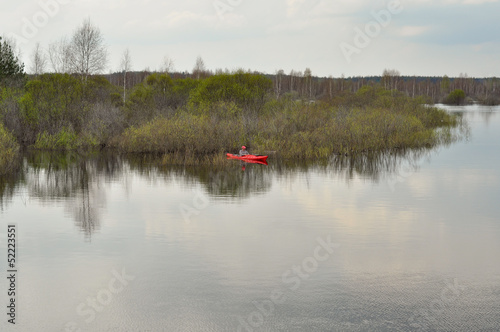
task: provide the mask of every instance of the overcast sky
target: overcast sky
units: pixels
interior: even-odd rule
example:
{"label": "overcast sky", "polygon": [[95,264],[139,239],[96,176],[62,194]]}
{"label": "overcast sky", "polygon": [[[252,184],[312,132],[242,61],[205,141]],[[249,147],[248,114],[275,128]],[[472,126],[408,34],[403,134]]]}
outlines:
{"label": "overcast sky", "polygon": [[118,70],[121,56],[126,47],[130,49],[134,70],[160,68],[165,54],[174,59],[176,71],[191,71],[198,55],[202,57],[208,69],[225,68],[231,69],[244,68],[273,74],[278,69],[303,71],[307,66],[318,76],[334,76],[381,75],[385,68],[396,69],[403,75],[458,76],[461,72],[475,77],[500,76],[500,0],[402,0],[398,1],[366,0],[195,0],[173,1],[138,0],[18,0],[2,2],[0,16],[0,35],[17,36],[26,67],[30,67],[30,55],[37,41],[44,47],[64,36],[70,37],[75,29],[87,18],[101,30],[109,50],[108,72]]}

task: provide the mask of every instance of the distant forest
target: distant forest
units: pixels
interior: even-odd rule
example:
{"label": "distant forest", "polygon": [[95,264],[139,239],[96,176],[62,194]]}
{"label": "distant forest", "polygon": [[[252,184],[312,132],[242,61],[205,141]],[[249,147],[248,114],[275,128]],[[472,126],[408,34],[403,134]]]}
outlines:
{"label": "distant forest", "polygon": [[[330,77],[318,77],[313,75],[308,68],[304,72],[292,70],[288,75],[281,70],[273,74],[263,74],[267,78],[271,79],[273,83],[273,91],[277,98],[286,95],[299,99],[322,100],[332,98],[345,92],[356,92],[364,86],[373,86],[379,84],[389,90],[397,90],[404,93],[410,97],[424,96],[431,103],[445,103],[447,98],[452,91],[457,90],[464,91],[466,98],[463,103],[470,103],[475,102],[486,105],[500,105],[500,78],[493,77],[489,78],[474,78],[462,73],[459,77],[413,76],[400,75],[397,70],[385,70],[382,76]],[[168,73],[172,79],[197,78],[204,78],[223,73],[231,73],[227,70],[219,69],[215,71],[204,70],[200,72],[195,69],[191,72],[172,72]],[[127,72],[126,89],[131,89],[138,84],[144,81],[147,77],[155,72],[146,70],[142,71]],[[118,86],[124,83],[124,71],[110,74],[103,75],[109,82]],[[246,71],[255,74],[262,74],[255,71]]]}

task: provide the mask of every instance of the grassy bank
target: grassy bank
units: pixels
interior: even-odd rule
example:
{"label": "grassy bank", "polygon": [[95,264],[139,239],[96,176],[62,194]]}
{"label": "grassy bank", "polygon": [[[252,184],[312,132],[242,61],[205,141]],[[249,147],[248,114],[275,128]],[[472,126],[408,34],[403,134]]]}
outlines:
{"label": "grassy bank", "polygon": [[[160,117],[140,126],[135,126],[127,129],[115,140],[115,145],[123,151],[132,152],[147,152],[195,155],[220,154],[237,151],[242,144],[247,145],[253,154],[273,152],[284,158],[299,158],[304,159],[328,157],[334,154],[349,154],[365,151],[374,151],[387,149],[428,147],[438,143],[440,139],[436,128],[456,125],[457,119],[442,110],[425,106],[418,101],[400,94],[392,94],[388,91],[374,88],[367,88],[357,93],[340,97],[329,102],[307,103],[284,98],[267,102],[258,113],[248,113],[231,104],[224,103],[217,106],[217,110],[202,112],[198,109],[184,108],[171,117]],[[229,112],[220,110],[237,108]]]}

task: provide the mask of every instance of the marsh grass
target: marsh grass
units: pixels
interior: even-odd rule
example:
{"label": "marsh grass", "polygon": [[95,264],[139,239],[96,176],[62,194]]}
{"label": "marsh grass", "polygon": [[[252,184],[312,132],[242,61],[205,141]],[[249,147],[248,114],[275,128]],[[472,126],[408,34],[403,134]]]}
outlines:
{"label": "marsh grass", "polygon": [[19,158],[19,146],[14,137],[0,122],[0,175],[10,172],[14,169],[16,165]]}
{"label": "marsh grass", "polygon": [[183,109],[170,118],[158,118],[144,125],[127,129],[115,142],[115,146],[126,152],[143,152],[168,153],[163,157],[164,163],[221,163],[226,152],[236,152],[242,144],[248,145],[251,153],[260,154],[269,151],[276,151],[279,157],[305,159],[327,158],[335,154],[348,155],[361,152],[409,148],[431,147],[445,140],[448,131],[435,129],[457,126],[457,117],[437,108],[424,106],[420,101],[398,94],[391,95],[385,90],[367,88],[347,97],[327,103],[319,102],[313,104],[285,99],[268,101],[259,114],[240,112],[223,113],[219,112],[194,113],[189,109]]}
{"label": "marsh grass", "polygon": [[59,132],[53,135],[43,132],[38,135],[34,145],[31,147],[35,149],[46,150],[85,150],[98,148],[99,144],[95,137],[85,133],[78,135],[70,129],[62,128]]}

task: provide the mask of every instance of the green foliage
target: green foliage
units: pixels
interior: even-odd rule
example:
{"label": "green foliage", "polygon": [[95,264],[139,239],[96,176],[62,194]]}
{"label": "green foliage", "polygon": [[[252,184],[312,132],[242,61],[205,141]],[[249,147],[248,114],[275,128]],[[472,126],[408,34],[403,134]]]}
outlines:
{"label": "green foliage", "polygon": [[128,129],[116,140],[115,145],[124,150],[130,152],[167,152],[174,153],[179,152],[186,153],[207,154],[221,152],[235,148],[235,144],[240,146],[246,139],[242,134],[244,131],[241,123],[235,123],[229,120],[219,121],[214,123],[205,117],[188,114],[179,114],[170,119],[160,118],[138,127],[132,127]]}
{"label": "green foliage", "polygon": [[14,166],[16,160],[18,156],[19,147],[13,135],[7,130],[5,128],[1,122],[0,124],[0,174],[3,174],[11,170]]}
{"label": "green foliage", "polygon": [[149,121],[158,115],[167,113],[174,105],[173,89],[174,83],[168,74],[161,74],[155,73],[148,76],[144,81],[144,82],[135,86],[126,104],[126,116],[129,124],[134,125]]}
{"label": "green foliage", "polygon": [[[102,141],[114,132],[113,128],[120,127],[122,122],[116,111],[113,93],[117,90],[105,79],[98,76],[91,77],[87,81],[83,81],[73,76],[66,74],[44,74],[27,82],[23,94],[17,98],[18,110],[16,114],[17,120],[11,121],[19,126],[12,126],[18,139],[27,145],[34,144],[38,147],[48,146],[39,142],[48,142],[48,137],[55,137],[69,131],[79,137],[84,136],[89,136]],[[60,144],[55,148],[59,149]]]}
{"label": "green foliage", "polygon": [[450,92],[448,96],[445,98],[444,103],[450,105],[460,105],[464,104],[466,96],[464,91],[460,89],[455,89],[454,91]]}
{"label": "green foliage", "polygon": [[[289,99],[268,100],[259,116],[231,116],[233,112],[241,115],[241,110],[236,103],[224,102],[214,103],[213,111],[223,112],[215,116],[202,111],[198,115],[179,113],[173,118],[158,118],[144,125],[128,129],[115,143],[124,151],[137,152],[162,152],[206,155],[211,153],[236,152],[239,145],[244,144],[250,146],[253,153],[264,153],[268,151],[277,151],[281,156],[289,158],[309,158],[328,157],[335,153],[349,154],[358,152],[398,148],[432,146],[440,141],[433,128],[456,125],[456,119],[444,111],[420,104],[419,100],[415,100],[399,94],[383,91],[377,88],[367,88],[353,96],[346,96],[332,105],[321,103],[310,104],[297,102]],[[362,106],[353,106],[348,103],[363,104]]]}
{"label": "green foliage", "polygon": [[181,107],[186,105],[189,99],[191,92],[197,88],[201,81],[189,78],[184,79],[178,79],[174,80],[173,93],[172,98],[174,107]]}
{"label": "green foliage", "polygon": [[125,106],[125,111],[127,120],[130,125],[138,125],[150,121],[158,116],[170,116],[174,114],[176,110],[186,105],[191,92],[198,86],[200,81],[189,78],[172,80],[168,74],[161,74],[155,73],[150,75],[141,83],[135,86]]}
{"label": "green foliage", "polygon": [[63,124],[70,125],[78,131],[83,125],[85,120],[84,88],[82,81],[75,78],[67,74],[44,74],[26,84],[25,93],[20,100],[20,108],[21,122],[24,124],[28,142],[33,142],[39,132],[46,132],[51,135],[57,133]]}
{"label": "green foliage", "polygon": [[85,134],[78,135],[71,129],[67,128],[63,128],[57,133],[52,135],[45,132],[39,134],[33,147],[36,149],[51,150],[69,150],[96,148],[99,144],[96,139],[92,137]]}
{"label": "green foliage", "polygon": [[424,106],[425,100],[419,98],[413,99],[395,90],[389,91],[378,85],[364,86],[354,93],[345,91],[324,102],[305,102],[293,94],[285,94],[280,98],[269,98],[272,85],[270,80],[261,75],[240,72],[233,74],[220,74],[202,80],[184,79],[173,79],[166,74],[152,74],[134,88],[123,105],[120,89],[102,77],[95,76],[83,81],[66,74],[45,74],[30,80],[23,89],[7,88],[0,89],[0,119],[4,125],[20,142],[39,149],[66,150],[92,148],[108,144],[130,152],[155,152],[201,156],[237,151],[242,144],[249,146],[253,154],[275,151],[283,157],[306,158],[328,157],[335,153],[349,154],[358,152],[396,148],[430,146],[439,142],[438,128],[457,125],[456,117],[436,108]]}
{"label": "green foliage", "polygon": [[209,110],[221,103],[232,103],[245,110],[250,110],[255,112],[259,112],[265,104],[266,98],[272,87],[272,81],[264,76],[260,75],[239,72],[235,74],[221,74],[210,77],[202,81],[198,87],[191,93],[190,100],[191,105]]}
{"label": "green foliage", "polygon": [[450,80],[448,76],[446,75],[445,74],[441,82],[441,91],[447,93],[450,89]]}
{"label": "green foliage", "polygon": [[20,60],[15,56],[11,46],[6,40],[2,42],[2,38],[0,36],[0,84],[10,81],[14,79],[20,78],[24,76],[24,64],[20,63]]}
{"label": "green foliage", "polygon": [[[120,93],[120,88],[112,85],[107,79],[101,76],[92,76],[87,79],[87,81],[82,84],[83,94],[82,98],[84,102],[88,104],[103,103],[109,103],[116,104],[116,95]],[[121,95],[120,100],[121,102]]]}

